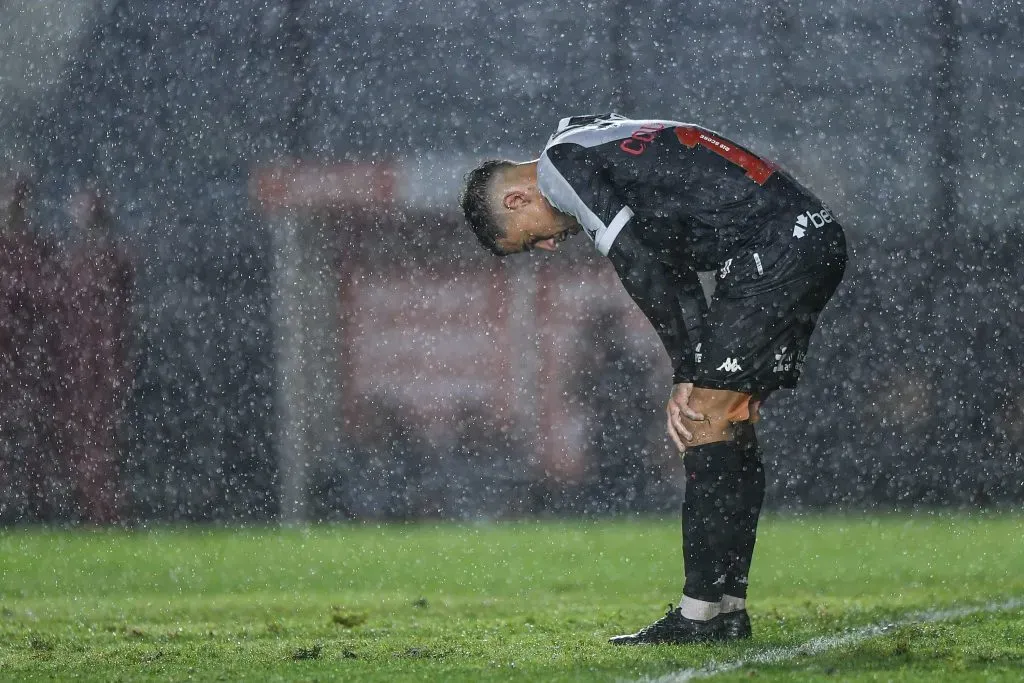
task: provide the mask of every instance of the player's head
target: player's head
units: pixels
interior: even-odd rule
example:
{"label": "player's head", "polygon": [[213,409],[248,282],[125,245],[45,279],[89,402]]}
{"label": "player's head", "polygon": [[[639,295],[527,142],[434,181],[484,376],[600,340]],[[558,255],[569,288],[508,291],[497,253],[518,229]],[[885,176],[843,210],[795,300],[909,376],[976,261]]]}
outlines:
{"label": "player's head", "polygon": [[555,210],[537,188],[536,162],[517,163],[506,160],[487,160],[466,175],[465,186],[460,201],[466,220],[482,245],[498,256],[504,256],[537,248],[548,250],[555,250],[557,243],[578,232],[580,228],[573,219]]}

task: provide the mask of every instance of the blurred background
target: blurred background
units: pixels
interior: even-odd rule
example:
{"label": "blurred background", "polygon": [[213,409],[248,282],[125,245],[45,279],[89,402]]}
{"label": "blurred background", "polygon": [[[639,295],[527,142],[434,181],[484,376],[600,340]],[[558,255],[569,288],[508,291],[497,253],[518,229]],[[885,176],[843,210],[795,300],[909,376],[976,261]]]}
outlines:
{"label": "blurred background", "polygon": [[130,523],[148,520],[478,519],[557,514],[675,513],[681,498],[680,461],[663,432],[662,404],[671,386],[667,359],[647,321],[632,308],[609,266],[582,237],[555,253],[501,261],[482,252],[460,220],[456,201],[463,173],[485,157],[536,158],[560,117],[599,112],[699,122],[778,161],[825,200],[847,229],[853,254],[844,285],[822,317],[800,389],[771,398],[761,430],[771,508],[890,508],[1009,505],[1024,502],[1022,163],[1024,159],[1024,5],[997,0],[719,2],[597,1],[541,2],[277,0],[118,1],[3,0],[0,14],[0,522]]}

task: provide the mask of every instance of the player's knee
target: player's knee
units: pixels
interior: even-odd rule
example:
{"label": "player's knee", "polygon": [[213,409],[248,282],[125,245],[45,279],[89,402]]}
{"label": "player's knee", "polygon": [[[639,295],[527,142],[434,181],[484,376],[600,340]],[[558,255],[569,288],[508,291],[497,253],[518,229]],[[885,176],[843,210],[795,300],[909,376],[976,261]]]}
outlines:
{"label": "player's knee", "polygon": [[736,440],[739,435],[737,425],[748,424],[751,417],[750,406],[751,395],[745,393],[696,387],[690,395],[689,404],[691,408],[704,415],[705,419],[700,421],[684,420],[693,437],[687,443],[690,447],[711,443]]}
{"label": "player's knee", "polygon": [[751,398],[751,394],[727,390],[721,390],[699,387],[695,387],[690,396],[689,403],[699,411],[705,414],[711,413],[734,422],[741,422],[750,418],[749,405]]}

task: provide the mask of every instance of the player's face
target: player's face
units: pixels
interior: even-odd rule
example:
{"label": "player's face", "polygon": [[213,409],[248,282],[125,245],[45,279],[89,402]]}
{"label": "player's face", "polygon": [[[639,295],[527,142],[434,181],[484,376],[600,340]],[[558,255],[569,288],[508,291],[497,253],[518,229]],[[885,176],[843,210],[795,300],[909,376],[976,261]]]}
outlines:
{"label": "player's face", "polygon": [[505,237],[499,244],[507,254],[519,253],[539,249],[555,252],[558,244],[579,232],[581,228],[576,221],[554,210],[544,197],[534,187],[524,193],[510,192],[504,199],[504,204],[507,210]]}
{"label": "player's face", "polygon": [[538,249],[549,251],[555,251],[558,244],[577,232],[579,229],[565,228],[555,225],[521,225],[511,226],[506,231],[506,237],[501,243],[502,248],[509,254],[526,252]]}

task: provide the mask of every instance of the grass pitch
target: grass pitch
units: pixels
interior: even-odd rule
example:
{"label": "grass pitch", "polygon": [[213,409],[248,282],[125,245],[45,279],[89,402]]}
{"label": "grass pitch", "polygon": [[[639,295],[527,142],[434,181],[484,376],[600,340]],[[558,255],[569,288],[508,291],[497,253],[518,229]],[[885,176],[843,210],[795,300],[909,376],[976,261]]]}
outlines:
{"label": "grass pitch", "polygon": [[[881,516],[852,515],[769,517],[762,522],[751,580],[752,642],[716,645],[619,648],[606,644],[606,637],[646,625],[679,597],[681,578],[678,521],[524,522],[469,525],[346,525],[291,529],[166,528],[142,532],[17,530],[0,532],[0,679],[7,680],[464,680],[648,680],[687,669],[756,658],[758,654],[930,610],[993,603],[1024,597],[1024,517],[1010,514]],[[1024,675],[1024,613],[1019,604],[994,611],[900,626],[835,648],[772,663],[751,663],[717,675],[713,680],[949,680],[1020,681]]]}

